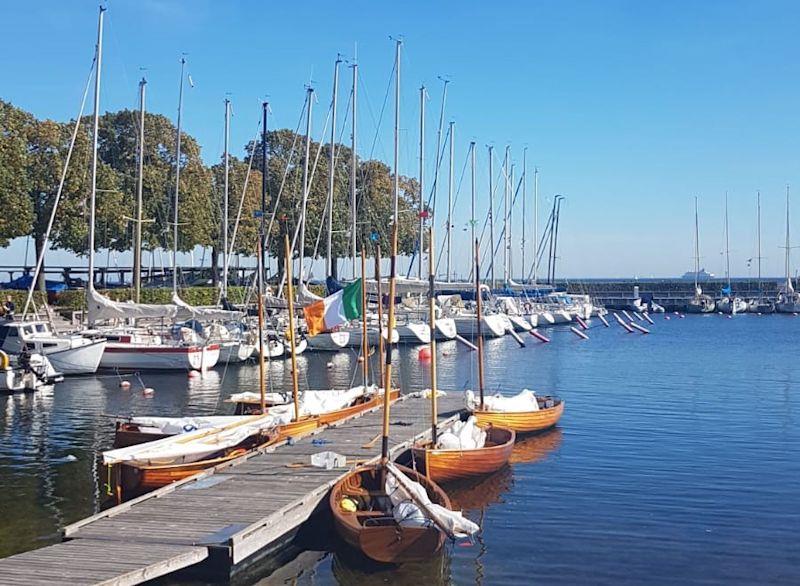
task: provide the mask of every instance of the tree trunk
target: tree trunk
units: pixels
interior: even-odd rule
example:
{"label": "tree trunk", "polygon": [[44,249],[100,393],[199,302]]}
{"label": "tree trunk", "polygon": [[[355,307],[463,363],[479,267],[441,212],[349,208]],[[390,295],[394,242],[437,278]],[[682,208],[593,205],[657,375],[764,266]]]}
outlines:
{"label": "tree trunk", "polygon": [[333,279],[338,281],[338,260],[336,257],[332,257],[331,260],[330,267],[331,265],[331,275],[330,275]]}
{"label": "tree trunk", "polygon": [[218,287],[220,282],[219,265],[219,251],[216,245],[212,246],[211,259],[211,274],[212,284],[214,287]]}
{"label": "tree trunk", "polygon": [[[44,274],[45,266],[43,261],[36,283],[35,289],[41,292],[46,298],[46,282]],[[43,235],[36,235],[34,238],[35,242],[36,256],[37,261],[44,252],[44,248],[45,244]]]}

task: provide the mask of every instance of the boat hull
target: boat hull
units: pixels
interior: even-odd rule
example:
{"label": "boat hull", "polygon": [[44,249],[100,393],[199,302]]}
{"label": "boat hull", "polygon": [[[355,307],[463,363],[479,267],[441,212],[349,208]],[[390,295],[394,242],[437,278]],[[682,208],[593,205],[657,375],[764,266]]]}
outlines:
{"label": "boat hull", "polygon": [[308,338],[308,350],[313,351],[338,351],[347,346],[350,338],[350,332],[343,330],[332,332],[324,332]]}
{"label": "boat hull", "polygon": [[117,343],[108,342],[98,368],[128,371],[133,370],[202,370],[209,369],[216,365],[219,359],[220,349],[216,343],[205,346],[175,346]]}
{"label": "boat hull", "polygon": [[[482,317],[481,328],[482,337],[503,337],[506,333],[506,324],[500,315],[488,315]],[[458,334],[465,337],[473,338],[477,336],[477,320],[475,316],[458,316],[454,318]]]}
{"label": "boat hull", "polygon": [[526,332],[530,331],[533,327],[530,320],[526,319],[522,316],[513,316],[509,315],[508,320],[510,321],[514,331],[519,332]]}
{"label": "boat hull", "polygon": [[412,448],[412,454],[418,464],[422,463],[426,476],[438,483],[446,483],[491,474],[507,464],[511,456],[517,434],[512,430],[493,426],[486,429],[487,435],[486,445],[481,448],[467,450],[451,449],[434,449],[429,445]]}
{"label": "boat hull", "polygon": [[255,345],[246,342],[236,341],[227,341],[220,344],[220,355],[219,362],[228,364],[244,362],[251,358],[256,351]]}
{"label": "boat hull", "polygon": [[[349,512],[342,509],[341,504],[344,498],[362,499],[376,494],[386,494],[379,486],[382,478],[382,470],[378,464],[359,467],[348,473],[335,484],[330,494],[329,501],[337,534],[347,544],[377,562],[393,564],[429,559],[440,551],[444,543],[445,534],[435,527],[403,526],[397,524],[391,515],[378,511],[363,511]],[[434,482],[417,472],[398,466],[405,475],[424,486],[432,502],[450,508],[449,498]]]}
{"label": "boat hull", "polygon": [[435,340],[451,340],[456,338],[457,334],[457,330],[455,322],[452,318],[440,318],[435,321]]}
{"label": "boat hull", "polygon": [[513,430],[518,434],[533,433],[551,428],[557,424],[563,414],[564,402],[559,399],[557,404],[549,408],[543,408],[537,411],[517,412],[506,412],[488,411],[477,409],[472,412],[477,419],[479,425],[484,426],[492,425]]}
{"label": "boat hull", "polygon": [[396,326],[396,330],[399,338],[399,343],[414,344],[427,344],[431,342],[430,329],[428,325],[420,322],[415,323],[410,323]]}
{"label": "boat hull", "polygon": [[51,353],[43,352],[47,357],[55,369],[65,375],[72,375],[93,374],[98,370],[106,348],[106,339],[100,339],[95,341],[68,349],[60,350]]}

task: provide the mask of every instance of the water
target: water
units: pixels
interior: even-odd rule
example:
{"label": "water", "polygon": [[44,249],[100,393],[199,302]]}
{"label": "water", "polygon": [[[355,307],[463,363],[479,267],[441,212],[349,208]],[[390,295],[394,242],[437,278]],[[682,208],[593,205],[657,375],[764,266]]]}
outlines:
{"label": "water", "polygon": [[[455,547],[432,562],[390,570],[370,567],[341,552],[305,553],[271,580],[293,580],[300,584],[443,583],[530,584],[692,583],[703,584],[800,583],[800,363],[797,359],[800,319],[787,316],[737,316],[733,319],[712,315],[666,320],[658,316],[651,335],[628,334],[612,322],[612,328],[593,327],[586,342],[563,329],[553,330],[550,345],[531,341],[522,349],[511,339],[487,340],[486,380],[490,389],[555,391],[566,400],[566,411],[557,430],[527,439],[515,449],[514,464],[489,479],[451,491],[453,500],[484,528],[473,547]],[[0,398],[0,555],[8,555],[56,541],[58,527],[97,511],[103,498],[103,478],[94,465],[101,450],[112,443],[111,413],[206,414],[230,412],[223,399],[234,391],[257,389],[257,367],[247,365],[188,379],[185,374],[144,376],[144,383],[157,389],[154,397],[146,398],[136,388],[124,392],[114,377],[69,379],[50,393]],[[300,356],[301,383],[318,387],[347,385],[358,365],[353,354]],[[471,388],[475,375],[474,354],[452,343],[441,346],[440,387],[451,389]],[[424,388],[429,382],[415,350],[404,350],[397,356],[404,388]],[[270,373],[279,384],[290,384],[288,363],[275,365]]]}

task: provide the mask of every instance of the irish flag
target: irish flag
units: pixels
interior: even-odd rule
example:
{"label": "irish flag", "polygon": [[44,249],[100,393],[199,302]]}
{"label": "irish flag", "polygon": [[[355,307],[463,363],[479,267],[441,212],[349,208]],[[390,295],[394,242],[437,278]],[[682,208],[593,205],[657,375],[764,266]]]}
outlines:
{"label": "irish flag", "polygon": [[362,280],[359,279],[341,290],[304,308],[304,313],[310,337],[322,332],[329,331],[338,326],[361,316],[362,286]]}

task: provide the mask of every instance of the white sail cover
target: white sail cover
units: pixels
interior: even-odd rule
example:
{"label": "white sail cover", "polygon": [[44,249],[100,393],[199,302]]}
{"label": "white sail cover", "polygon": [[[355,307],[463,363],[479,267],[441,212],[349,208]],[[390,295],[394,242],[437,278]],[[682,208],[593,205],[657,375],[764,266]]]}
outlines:
{"label": "white sail cover", "polygon": [[87,302],[89,322],[94,323],[101,320],[121,319],[135,319],[142,318],[159,319],[163,318],[173,320],[178,316],[179,308],[172,304],[145,304],[130,302],[122,302],[114,301],[103,295],[90,286],[88,291]]}
{"label": "white sail cover", "polygon": [[215,320],[218,321],[231,321],[240,320],[243,316],[242,312],[225,310],[216,308],[204,308],[192,306],[187,303],[180,298],[177,293],[173,293],[172,298],[172,303],[179,308],[179,317],[182,319],[193,319],[209,321]]}
{"label": "white sail cover", "polygon": [[[345,408],[351,406],[359,397],[377,392],[377,386],[368,386],[365,393],[363,385],[344,390],[310,390],[299,392],[300,416],[315,416]],[[268,393],[265,398],[276,405],[270,408],[270,413],[288,413],[290,417],[294,418],[294,405],[290,397],[279,393]],[[231,402],[260,403],[260,394],[253,392],[244,392],[231,395],[227,401]]]}
{"label": "white sail cover", "polygon": [[[524,412],[539,411],[539,404],[533,391],[524,388],[519,394],[509,397],[498,394],[490,396],[484,397],[484,408],[489,411],[506,412]],[[467,408],[474,411],[480,407],[480,399],[469,389],[466,393],[466,398]]]}
{"label": "white sail cover", "polygon": [[267,415],[237,417],[237,421],[227,425],[180,434],[158,440],[137,445],[103,452],[103,463],[107,465],[124,463],[133,467],[192,463],[203,459],[217,452],[237,445],[251,436],[289,422],[292,418],[280,413],[271,413]]}
{"label": "white sail cover", "polygon": [[[465,517],[460,511],[453,511],[442,506],[431,502],[426,490],[422,485],[410,479],[390,461],[386,466],[390,474],[386,475],[385,490],[389,496],[393,506],[393,515],[397,523],[402,526],[429,526],[433,524],[445,529],[450,535],[459,538],[471,536],[481,529],[478,525]],[[419,507],[420,502],[424,507]]]}
{"label": "white sail cover", "polygon": [[486,432],[477,425],[477,420],[475,416],[470,416],[467,421],[457,421],[447,428],[441,430],[437,438],[436,449],[472,450],[484,447],[487,435]]}
{"label": "white sail cover", "polygon": [[232,416],[179,417],[160,417],[142,416],[132,417],[127,421],[138,426],[140,431],[147,433],[172,435],[184,433],[188,433],[199,430],[225,426],[237,422],[242,421],[242,416],[237,416]]}

